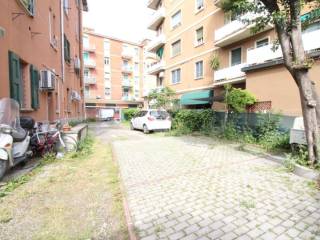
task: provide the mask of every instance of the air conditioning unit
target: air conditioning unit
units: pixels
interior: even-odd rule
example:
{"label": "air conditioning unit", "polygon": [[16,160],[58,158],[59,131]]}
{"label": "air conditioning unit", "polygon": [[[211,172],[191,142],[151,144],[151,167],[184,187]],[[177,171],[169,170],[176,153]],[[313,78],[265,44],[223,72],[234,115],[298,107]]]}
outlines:
{"label": "air conditioning unit", "polygon": [[39,86],[41,90],[52,91],[55,89],[55,80],[56,78],[55,73],[49,70],[42,70],[41,72],[40,85],[41,86]]}
{"label": "air conditioning unit", "polygon": [[80,94],[76,91],[73,90],[71,93],[71,100],[74,101],[80,101],[81,99],[81,98]]}
{"label": "air conditioning unit", "polygon": [[81,64],[80,60],[77,56],[74,60],[74,64],[75,70],[80,70]]}

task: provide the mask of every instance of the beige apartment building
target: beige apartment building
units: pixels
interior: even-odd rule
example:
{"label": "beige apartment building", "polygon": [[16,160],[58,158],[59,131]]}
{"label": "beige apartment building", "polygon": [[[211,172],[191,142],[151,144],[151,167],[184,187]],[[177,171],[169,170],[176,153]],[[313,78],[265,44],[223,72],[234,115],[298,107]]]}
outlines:
{"label": "beige apartment building", "polygon": [[127,108],[132,108],[143,107],[143,97],[156,85],[151,83],[155,81],[155,77],[149,75],[144,71],[152,58],[152,54],[147,54],[144,45],[148,40],[143,41],[141,44],[110,37],[95,33],[93,29],[85,28],[83,36],[83,46],[84,69],[85,97],[87,118],[105,118],[102,115],[103,112],[114,112],[114,118],[118,120],[121,116],[121,110]]}
{"label": "beige apartment building", "polygon": [[[192,108],[210,107],[221,112],[225,109],[223,102],[225,84],[229,83],[238,88],[246,89],[255,95],[258,101],[250,110],[255,111],[268,111],[281,112],[282,114],[296,116],[301,115],[301,110],[298,89],[293,80],[283,65],[281,48],[274,52],[271,48],[276,37],[274,30],[271,25],[258,34],[252,35],[249,26],[243,22],[240,18],[257,17],[252,14],[248,16],[234,17],[219,8],[219,0],[150,0],[147,6],[155,11],[147,28],[156,32],[155,36],[147,46],[147,50],[157,54],[158,61],[149,68],[150,73],[156,76],[158,86],[168,86],[175,90],[183,107]],[[311,78],[315,81],[319,80],[320,64],[318,60],[320,44],[316,39],[320,39],[319,9],[315,9],[302,16],[302,20],[312,19],[312,23],[303,33],[304,46],[309,55],[316,60],[315,64],[310,73]],[[219,69],[211,70],[210,62],[214,55],[220,64]]]}
{"label": "beige apartment building", "polygon": [[82,75],[83,68],[82,59],[82,11],[88,8],[86,0],[79,1],[67,0],[60,1],[52,0],[45,1],[23,0],[0,0],[0,77],[1,81],[0,98],[9,97],[19,102],[22,116],[32,116],[37,121],[54,121],[58,119],[80,119],[84,118],[83,80]]}

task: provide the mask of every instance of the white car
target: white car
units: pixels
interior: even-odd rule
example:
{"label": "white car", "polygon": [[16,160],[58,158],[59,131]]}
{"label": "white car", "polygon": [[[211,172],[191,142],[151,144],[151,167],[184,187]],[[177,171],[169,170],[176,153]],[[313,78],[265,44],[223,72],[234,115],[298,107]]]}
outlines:
{"label": "white car", "polygon": [[161,110],[157,110],[151,109],[149,110],[143,110],[136,114],[131,120],[131,129],[133,130],[138,129],[142,130],[146,134],[150,132],[150,131],[159,130],[170,130],[171,128],[171,120],[170,116],[167,111]]}

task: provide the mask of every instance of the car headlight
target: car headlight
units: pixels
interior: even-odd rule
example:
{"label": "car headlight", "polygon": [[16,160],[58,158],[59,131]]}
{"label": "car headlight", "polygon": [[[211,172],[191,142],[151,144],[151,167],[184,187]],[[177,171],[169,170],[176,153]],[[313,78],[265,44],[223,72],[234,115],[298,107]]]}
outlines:
{"label": "car headlight", "polygon": [[0,159],[3,160],[8,160],[8,154],[6,150],[4,149],[0,149]]}

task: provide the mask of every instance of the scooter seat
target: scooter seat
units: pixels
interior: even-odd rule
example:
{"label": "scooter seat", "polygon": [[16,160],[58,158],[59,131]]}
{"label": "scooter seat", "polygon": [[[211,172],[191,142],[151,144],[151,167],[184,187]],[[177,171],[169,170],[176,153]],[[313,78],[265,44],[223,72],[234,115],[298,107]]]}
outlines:
{"label": "scooter seat", "polygon": [[13,141],[16,142],[21,142],[26,138],[28,133],[24,129],[20,128],[19,130],[14,130],[12,133]]}

